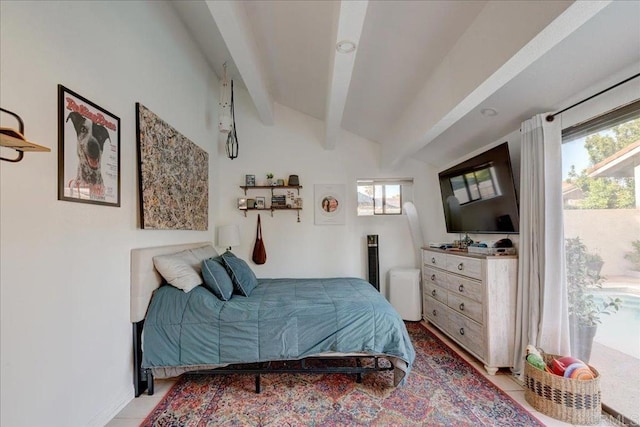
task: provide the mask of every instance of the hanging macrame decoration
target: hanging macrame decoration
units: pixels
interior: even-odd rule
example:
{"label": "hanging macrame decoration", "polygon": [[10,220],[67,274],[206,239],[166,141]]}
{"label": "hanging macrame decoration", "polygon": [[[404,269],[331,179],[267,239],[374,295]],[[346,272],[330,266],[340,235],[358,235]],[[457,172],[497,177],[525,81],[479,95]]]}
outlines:
{"label": "hanging macrame decoration", "polygon": [[234,102],[233,91],[233,81],[229,82],[227,74],[227,67],[225,62],[223,65],[223,77],[220,88],[220,99],[219,104],[220,108],[219,117],[219,131],[226,136],[226,142],[225,146],[227,155],[231,160],[238,156],[238,143],[235,122]]}
{"label": "hanging macrame decoration", "polygon": [[234,100],[233,87],[233,79],[231,82],[231,103],[230,107],[231,113],[231,129],[228,134],[227,139],[226,146],[226,150],[227,156],[231,159],[235,159],[238,155],[238,142],[236,129],[235,118]]}

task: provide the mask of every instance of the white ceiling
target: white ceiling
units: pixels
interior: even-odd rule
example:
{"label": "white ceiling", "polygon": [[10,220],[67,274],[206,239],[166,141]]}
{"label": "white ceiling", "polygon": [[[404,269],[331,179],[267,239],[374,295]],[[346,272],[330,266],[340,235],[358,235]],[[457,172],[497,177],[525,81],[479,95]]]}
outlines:
{"label": "white ceiling", "polygon": [[[383,145],[383,165],[395,166],[408,156],[441,166],[492,142],[516,129],[522,121],[537,113],[562,109],[563,103],[574,95],[636,65],[636,73],[640,71],[640,1],[595,2],[439,1],[234,1],[198,1],[173,1],[174,7],[202,50],[213,70],[221,77],[222,63],[227,62],[230,77],[247,88],[263,121],[270,125],[272,103],[276,102],[326,122],[327,138],[341,128]],[[345,37],[356,41],[357,49],[352,55],[336,54],[335,43]],[[499,115],[488,119],[478,112],[487,106],[496,109]]]}

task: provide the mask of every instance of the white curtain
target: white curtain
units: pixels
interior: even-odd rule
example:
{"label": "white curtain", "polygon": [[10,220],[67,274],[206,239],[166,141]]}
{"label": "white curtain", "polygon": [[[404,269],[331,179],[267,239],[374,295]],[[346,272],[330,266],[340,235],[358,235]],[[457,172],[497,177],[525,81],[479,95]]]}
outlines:
{"label": "white curtain", "polygon": [[561,128],[558,118],[552,122],[545,121],[546,114],[539,114],[521,124],[521,136],[520,239],[514,361],[514,374],[523,375],[525,351],[527,345],[532,344],[548,353],[566,355],[570,354],[567,291],[565,267],[562,193]]}

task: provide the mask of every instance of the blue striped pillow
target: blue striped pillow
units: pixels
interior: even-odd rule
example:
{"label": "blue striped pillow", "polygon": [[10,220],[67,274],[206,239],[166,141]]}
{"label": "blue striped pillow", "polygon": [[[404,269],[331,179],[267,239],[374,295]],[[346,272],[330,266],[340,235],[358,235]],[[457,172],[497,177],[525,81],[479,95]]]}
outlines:
{"label": "blue striped pillow", "polygon": [[231,279],[220,257],[210,258],[202,261],[202,274],[204,281],[204,286],[220,299],[220,300],[227,301],[231,298],[234,287]]}

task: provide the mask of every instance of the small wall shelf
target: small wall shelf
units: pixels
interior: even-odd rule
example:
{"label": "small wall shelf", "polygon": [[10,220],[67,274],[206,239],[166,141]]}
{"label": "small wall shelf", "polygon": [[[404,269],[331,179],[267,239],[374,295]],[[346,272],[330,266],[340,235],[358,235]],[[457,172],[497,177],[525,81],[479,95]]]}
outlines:
{"label": "small wall shelf", "polygon": [[288,210],[293,211],[297,211],[297,222],[300,222],[300,218],[299,213],[302,209],[303,208],[287,207],[271,207],[267,208],[261,208],[243,209],[239,209],[243,211],[244,211],[244,216],[246,217],[247,215],[247,211],[271,211],[271,215],[273,218],[273,212],[276,211],[284,211]]}
{"label": "small wall shelf", "polygon": [[244,194],[246,195],[247,194],[247,190],[256,189],[270,189],[273,196],[273,190],[276,189],[296,189],[299,196],[299,190],[304,187],[300,186],[277,185],[269,186],[261,186],[255,185],[257,186],[240,186],[240,188],[244,190]]}
{"label": "small wall shelf", "polygon": [[14,149],[14,150],[18,151],[18,157],[13,159],[0,157],[0,160],[2,160],[16,163],[22,160],[25,152],[51,152],[49,148],[27,141],[24,135],[24,124],[21,118],[16,114],[6,109],[0,108],[1,111],[14,117],[17,121],[19,125],[19,130],[7,127],[0,127],[0,146]]}
{"label": "small wall shelf", "polygon": [[[296,189],[298,196],[300,193],[300,189],[304,187],[300,185],[295,186],[285,185],[259,186],[248,186],[244,185],[239,187],[244,190],[244,195],[246,196],[248,190],[270,190],[272,198],[274,194],[274,190],[283,189]],[[297,222],[301,222],[300,219],[300,211],[303,209],[300,207],[276,206],[272,206],[270,207],[261,208],[241,209],[239,207],[239,210],[243,211],[246,218],[247,214],[247,211],[270,211],[272,218],[274,211],[296,211],[297,217]]]}

